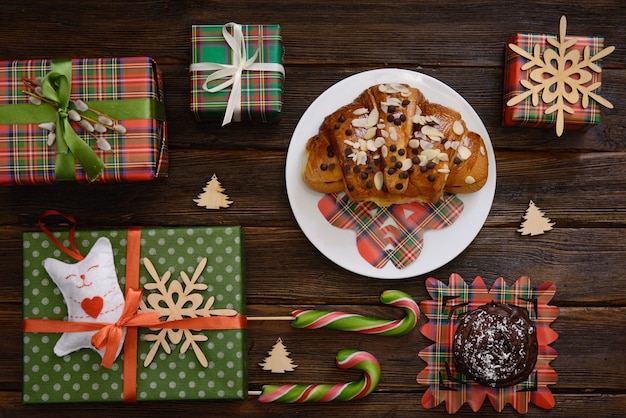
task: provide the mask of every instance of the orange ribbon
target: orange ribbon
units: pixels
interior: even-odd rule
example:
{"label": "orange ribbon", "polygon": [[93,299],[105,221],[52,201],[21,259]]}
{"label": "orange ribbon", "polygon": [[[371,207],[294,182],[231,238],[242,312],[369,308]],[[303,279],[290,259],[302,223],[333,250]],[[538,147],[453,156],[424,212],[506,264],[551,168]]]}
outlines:
{"label": "orange ribbon", "polygon": [[137,349],[138,327],[151,328],[221,330],[246,328],[247,318],[243,315],[224,317],[208,317],[188,318],[171,321],[160,321],[157,312],[138,313],[143,291],[138,289],[139,277],[140,237],[140,228],[131,228],[128,232],[127,243],[126,296],[123,312],[116,323],[92,322],[71,322],[60,320],[36,319],[23,319],[23,332],[79,332],[98,331],[92,336],[91,343],[97,350],[104,350],[101,366],[112,368],[123,334],[123,329],[126,328],[127,332],[124,342],[123,399],[127,402],[136,402],[137,370]]}

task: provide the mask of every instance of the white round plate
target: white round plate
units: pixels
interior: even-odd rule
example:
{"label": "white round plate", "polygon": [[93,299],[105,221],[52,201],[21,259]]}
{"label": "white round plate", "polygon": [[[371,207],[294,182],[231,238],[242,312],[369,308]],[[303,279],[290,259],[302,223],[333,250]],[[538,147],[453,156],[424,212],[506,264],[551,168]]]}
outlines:
{"label": "white round plate", "polygon": [[[301,118],[293,133],[286,160],[286,184],[289,201],[295,217],[302,231],[317,249],[336,264],[352,272],[375,278],[386,279],[400,279],[422,275],[441,267],[459,255],[474,239],[482,227],[488,215],[494,198],[496,183],[496,170],[494,150],[486,129],[479,116],[465,99],[444,83],[422,73],[400,69],[379,69],[356,74],[337,83],[326,90],[310,105]],[[469,129],[479,133],[485,142],[489,160],[488,181],[482,189],[474,193],[457,195],[464,203],[463,212],[453,224],[442,229],[424,231],[423,248],[419,257],[403,269],[398,269],[390,261],[382,268],[377,268],[368,263],[358,252],[355,231],[335,227],[328,222],[318,209],[318,202],[324,195],[310,189],[303,181],[301,175],[304,162],[305,146],[309,138],[316,134],[324,118],[342,106],[351,103],[362,91],[373,85],[392,82],[405,83],[419,89],[430,102],[442,104],[460,112]]]}

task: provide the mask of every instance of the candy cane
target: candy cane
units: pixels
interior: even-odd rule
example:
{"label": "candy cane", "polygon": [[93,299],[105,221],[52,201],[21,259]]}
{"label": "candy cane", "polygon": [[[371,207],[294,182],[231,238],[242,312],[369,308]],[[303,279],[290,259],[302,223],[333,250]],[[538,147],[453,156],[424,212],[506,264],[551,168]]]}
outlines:
{"label": "candy cane", "polygon": [[290,403],[315,402],[346,401],[354,400],[367,396],[377,387],[381,374],[380,364],[376,358],[370,353],[353,349],[340,350],[336,357],[336,363],[339,368],[360,370],[364,371],[364,377],[357,381],[335,384],[308,384],[274,385],[264,385],[257,401],[267,403],[271,402]]}
{"label": "candy cane", "polygon": [[315,310],[296,310],[291,313],[295,318],[291,325],[296,328],[314,329],[325,328],[347,331],[353,331],[368,334],[376,334],[384,336],[398,336],[406,334],[413,329],[419,317],[420,313],[417,303],[406,293],[396,290],[387,290],[382,293],[380,300],[384,304],[403,308],[406,317],[396,320],[388,320],[368,317],[346,312]]}

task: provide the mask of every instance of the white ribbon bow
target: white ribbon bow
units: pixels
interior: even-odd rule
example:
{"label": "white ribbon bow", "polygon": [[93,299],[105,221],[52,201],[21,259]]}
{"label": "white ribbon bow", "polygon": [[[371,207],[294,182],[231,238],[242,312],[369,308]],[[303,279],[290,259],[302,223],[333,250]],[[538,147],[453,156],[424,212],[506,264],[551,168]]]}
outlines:
{"label": "white ribbon bow", "polygon": [[[205,63],[196,63],[190,65],[190,72],[216,70],[205,79],[202,89],[210,93],[214,93],[222,90],[232,85],[232,89],[227,104],[222,126],[230,123],[233,119],[237,122],[241,120],[241,80],[243,71],[272,71],[279,72],[284,76],[284,68],[281,64],[271,63],[256,63],[260,51],[257,49],[252,57],[248,59],[245,39],[242,30],[242,26],[236,23],[231,22],[223,26],[222,31],[223,36],[227,43],[233,51],[233,64]],[[207,85],[212,81],[230,77],[230,78],[217,86],[210,88]],[[227,29],[233,28],[232,36]]]}

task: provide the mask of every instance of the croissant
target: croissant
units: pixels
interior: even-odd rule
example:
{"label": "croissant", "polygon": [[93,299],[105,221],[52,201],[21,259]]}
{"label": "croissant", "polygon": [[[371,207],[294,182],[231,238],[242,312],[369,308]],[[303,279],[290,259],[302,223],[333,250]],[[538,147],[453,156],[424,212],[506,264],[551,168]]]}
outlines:
{"label": "croissant", "polygon": [[455,193],[470,193],[480,190],[486,182],[488,174],[488,158],[484,142],[480,135],[468,129],[460,114],[454,110],[442,105],[429,102],[419,89],[403,84],[390,83],[372,86],[367,89],[351,103],[326,116],[317,133],[307,141],[302,176],[305,183],[314,190],[323,193],[337,193],[345,191],[354,202],[371,201],[381,206],[418,201],[425,202],[434,202],[440,199],[444,192]]}

